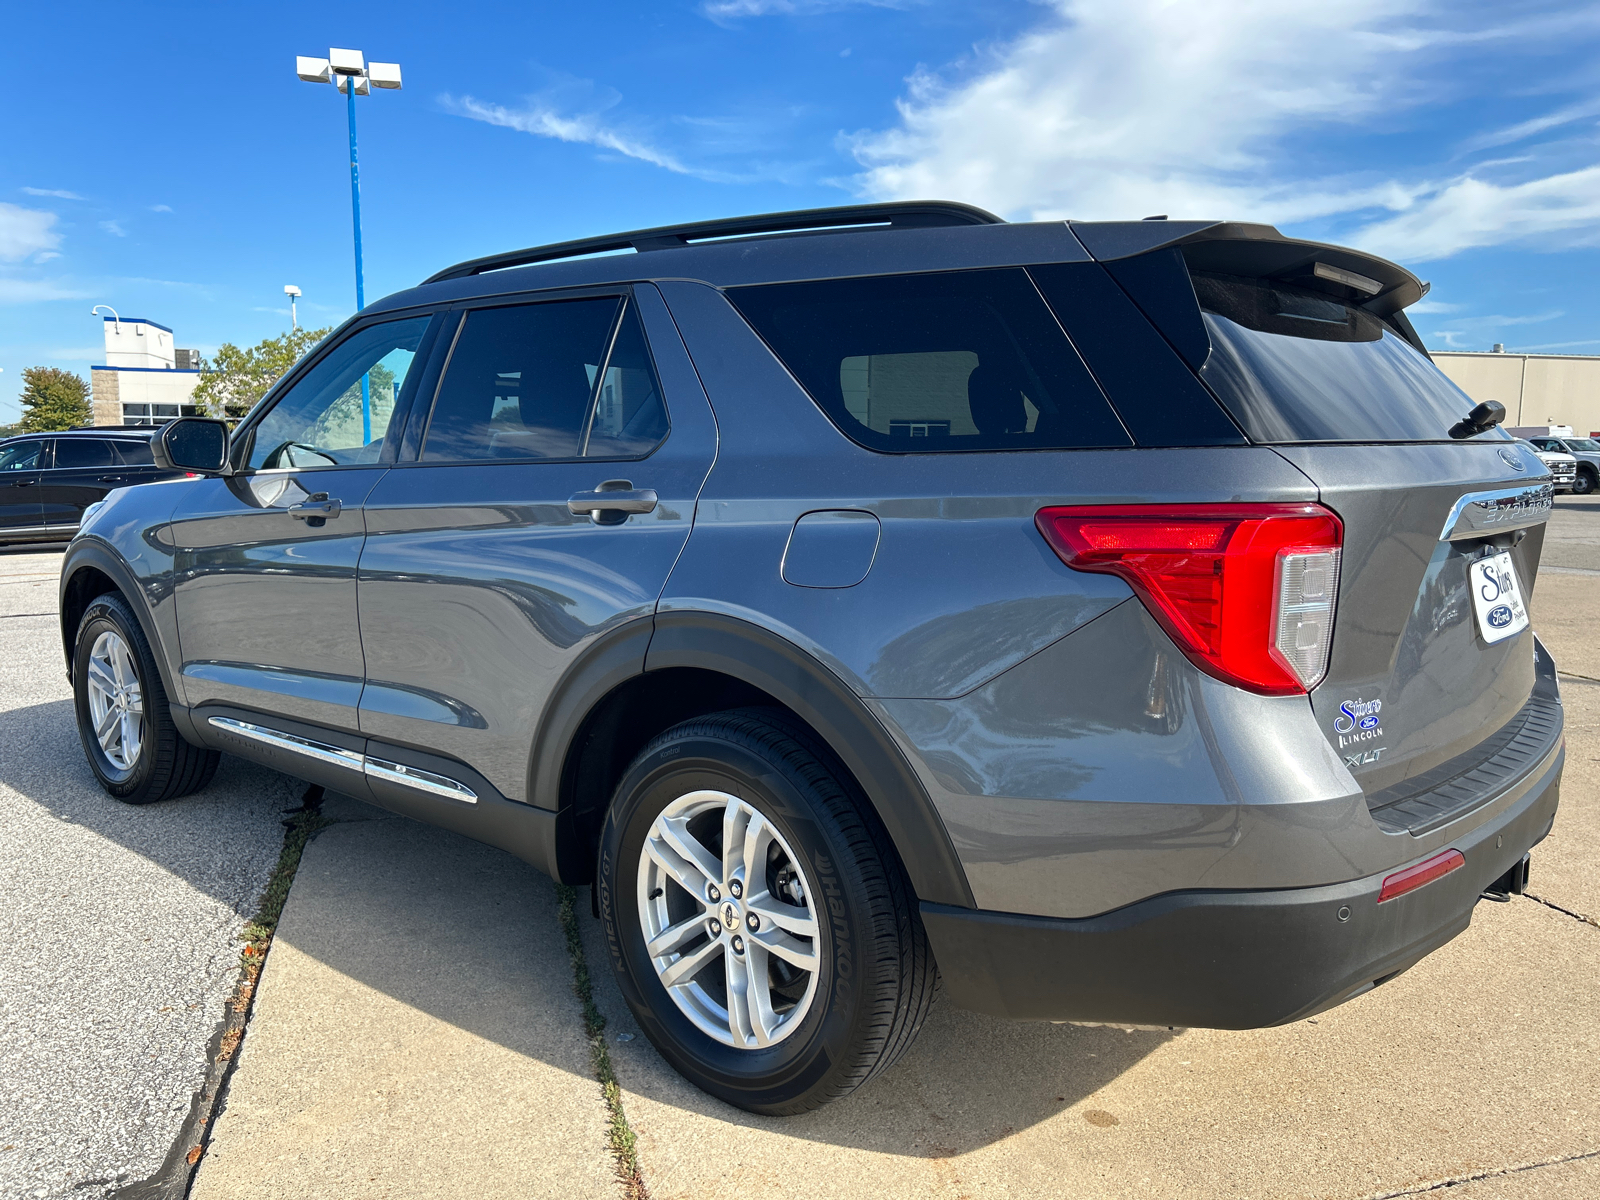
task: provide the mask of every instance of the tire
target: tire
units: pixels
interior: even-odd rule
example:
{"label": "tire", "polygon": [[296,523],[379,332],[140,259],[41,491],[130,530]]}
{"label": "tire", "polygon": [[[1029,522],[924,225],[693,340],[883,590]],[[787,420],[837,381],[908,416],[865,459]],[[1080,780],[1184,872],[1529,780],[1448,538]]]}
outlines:
{"label": "tire", "polygon": [[1572,486],[1572,492],[1576,495],[1586,495],[1594,492],[1597,485],[1597,477],[1595,472],[1591,470],[1580,470],[1575,477]]}
{"label": "tire", "polygon": [[[217,751],[192,745],[178,734],[148,640],[125,600],[113,592],[92,599],[80,622],[74,646],[74,699],[79,736],[90,766],[103,790],[125,803],[142,804],[180,797],[204,788],[214,776],[221,756]],[[106,725],[106,742],[96,734],[96,718],[109,713],[112,718]],[[124,697],[122,707],[105,699],[115,693]]]}
{"label": "tire", "polygon": [[[597,874],[598,900],[614,975],[640,1027],[672,1066],[704,1091],[748,1111],[769,1115],[801,1114],[849,1093],[889,1066],[911,1044],[935,998],[939,979],[908,880],[876,815],[837,760],[805,729],[779,710],[745,709],[693,719],[658,736],[636,757],[619,785],[602,830]],[[754,850],[727,869],[720,854],[725,830]],[[658,959],[647,948],[647,930],[691,930],[665,934]],[[744,982],[745,1003],[728,1004],[730,976]],[[706,898],[692,898],[684,880],[708,889]],[[662,863],[683,847],[671,870]],[[672,979],[676,967],[693,973]]]}

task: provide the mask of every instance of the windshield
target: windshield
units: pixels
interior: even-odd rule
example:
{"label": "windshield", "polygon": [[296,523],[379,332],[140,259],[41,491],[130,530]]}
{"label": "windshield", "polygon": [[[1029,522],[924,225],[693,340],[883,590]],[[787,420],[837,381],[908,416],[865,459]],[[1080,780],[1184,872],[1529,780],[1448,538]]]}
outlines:
{"label": "windshield", "polygon": [[[1475,403],[1425,357],[1376,316],[1327,295],[1275,283],[1229,277],[1196,275],[1194,281],[1213,349],[1200,374],[1256,442],[1407,442],[1449,440],[1449,430],[1471,410]],[[1509,436],[1497,427],[1479,437],[1502,441]]]}

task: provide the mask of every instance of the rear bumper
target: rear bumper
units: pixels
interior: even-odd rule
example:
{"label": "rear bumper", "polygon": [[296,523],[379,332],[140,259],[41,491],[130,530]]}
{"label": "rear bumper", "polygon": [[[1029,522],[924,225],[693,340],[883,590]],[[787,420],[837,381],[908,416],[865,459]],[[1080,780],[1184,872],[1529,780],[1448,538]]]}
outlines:
{"label": "rear bumper", "polygon": [[961,1008],[1017,1019],[1081,1020],[1230,1029],[1258,1028],[1293,1021],[1341,1003],[1398,974],[1467,928],[1480,894],[1548,833],[1558,804],[1563,750],[1517,803],[1448,844],[1466,857],[1464,866],[1418,890],[1378,905],[1382,880],[1395,870],[1335,885],[1278,891],[1189,891],[1164,894],[1092,918],[1047,918],[922,904],[922,917],[949,996]]}

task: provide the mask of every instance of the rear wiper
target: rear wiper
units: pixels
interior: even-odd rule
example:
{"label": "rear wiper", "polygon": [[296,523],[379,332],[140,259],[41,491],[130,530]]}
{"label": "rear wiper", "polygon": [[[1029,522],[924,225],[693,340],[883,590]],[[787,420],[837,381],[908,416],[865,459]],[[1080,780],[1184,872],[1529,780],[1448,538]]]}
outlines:
{"label": "rear wiper", "polygon": [[1497,401],[1489,400],[1478,404],[1459,422],[1449,430],[1449,436],[1453,439],[1465,439],[1484,432],[1504,421],[1506,410],[1504,405]]}

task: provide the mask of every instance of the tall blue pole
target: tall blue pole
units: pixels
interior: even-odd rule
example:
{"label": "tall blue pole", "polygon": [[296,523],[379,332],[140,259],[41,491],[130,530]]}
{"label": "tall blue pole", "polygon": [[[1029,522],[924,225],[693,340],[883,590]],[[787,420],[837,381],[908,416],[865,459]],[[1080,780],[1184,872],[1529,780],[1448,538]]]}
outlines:
{"label": "tall blue pole", "polygon": [[[354,237],[356,294],[356,308],[358,312],[364,309],[363,263],[355,102],[357,76],[344,76],[347,87],[347,100]],[[371,443],[371,413],[369,376],[365,373],[361,376],[363,445]]]}

